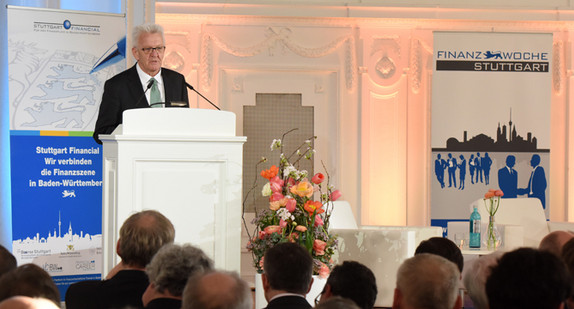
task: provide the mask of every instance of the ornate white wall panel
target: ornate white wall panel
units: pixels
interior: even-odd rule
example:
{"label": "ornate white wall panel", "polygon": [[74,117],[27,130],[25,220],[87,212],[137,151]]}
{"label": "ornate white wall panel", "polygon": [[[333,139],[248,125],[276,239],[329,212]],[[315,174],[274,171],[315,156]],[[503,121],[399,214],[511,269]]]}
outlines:
{"label": "ornate white wall panel", "polygon": [[[570,99],[572,56],[571,44],[574,27],[574,12],[568,10],[492,9],[492,1],[479,8],[450,8],[377,7],[375,3],[345,6],[306,5],[302,2],[276,5],[236,3],[158,3],[156,21],[166,27],[168,46],[167,64],[184,74],[189,82],[224,109],[237,113],[238,135],[242,127],[242,106],[254,104],[255,92],[303,93],[303,105],[316,107],[315,127],[319,130],[318,152],[334,170],[335,181],[353,207],[362,224],[424,225],[429,223],[428,211],[430,105],[430,88],[432,68],[432,31],[522,32],[549,32],[554,34],[554,48],[552,108],[551,177],[550,199],[554,206],[550,218],[555,221],[563,220],[574,206],[569,185],[574,177],[568,167],[573,160],[568,145],[574,130],[568,105]],[[212,108],[199,97],[192,106],[202,108]],[[395,191],[383,197],[377,192],[387,185]],[[395,160],[392,166],[385,166],[380,159]],[[554,0],[555,8],[564,4],[560,0]],[[381,139],[389,142],[388,147],[381,147]],[[455,1],[440,1],[440,3],[453,5]],[[531,4],[543,4],[534,0]]]}

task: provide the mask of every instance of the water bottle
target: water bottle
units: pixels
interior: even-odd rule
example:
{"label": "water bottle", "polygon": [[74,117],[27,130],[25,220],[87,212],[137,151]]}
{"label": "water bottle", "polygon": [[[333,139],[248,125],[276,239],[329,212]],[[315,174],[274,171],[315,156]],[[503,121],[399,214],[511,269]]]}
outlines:
{"label": "water bottle", "polygon": [[470,228],[469,247],[472,248],[480,248],[481,242],[481,217],[479,213],[478,214],[477,206],[475,205],[470,217],[470,225],[469,223]]}

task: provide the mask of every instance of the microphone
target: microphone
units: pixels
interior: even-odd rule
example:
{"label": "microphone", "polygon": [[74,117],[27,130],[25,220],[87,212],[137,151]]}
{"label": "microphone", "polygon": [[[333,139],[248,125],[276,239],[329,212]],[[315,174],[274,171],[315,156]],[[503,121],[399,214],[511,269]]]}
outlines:
{"label": "microphone", "polygon": [[181,101],[173,101],[169,102],[158,102],[150,104],[150,107],[153,107],[157,105],[162,105],[167,108],[177,107],[181,107],[181,108],[185,107],[189,107],[189,105],[187,102]]}
{"label": "microphone", "polygon": [[195,92],[204,99],[208,102],[214,107],[218,110],[220,110],[220,108],[205,97],[200,93],[192,86],[189,83],[185,82],[185,85],[191,90]]}
{"label": "microphone", "polygon": [[144,92],[140,98],[138,100],[135,106],[138,107],[140,103],[140,101],[144,98],[146,93],[153,85],[153,80],[150,79],[148,82],[148,83]]}

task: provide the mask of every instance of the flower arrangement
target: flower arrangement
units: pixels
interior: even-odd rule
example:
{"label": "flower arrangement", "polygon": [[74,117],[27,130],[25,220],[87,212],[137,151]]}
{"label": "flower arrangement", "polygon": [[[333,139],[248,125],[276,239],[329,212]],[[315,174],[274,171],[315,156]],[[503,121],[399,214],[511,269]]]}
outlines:
{"label": "flower arrangement", "polygon": [[495,221],[494,217],[500,205],[500,198],[505,195],[502,190],[489,189],[489,190],[484,196],[485,209],[489,215],[489,223],[487,228],[486,239],[486,243],[488,248],[498,248],[501,244],[501,238],[495,226]]}
{"label": "flower arrangement", "polygon": [[[316,173],[309,181],[307,171],[297,169],[301,159],[311,160],[315,152],[310,139],[303,142],[291,155],[287,156],[283,153],[283,141],[285,137],[291,130],[283,135],[281,139],[274,139],[271,145],[271,151],[280,150],[279,166],[273,165],[268,169],[263,170],[260,175],[267,180],[261,191],[262,195],[269,198],[268,208],[262,211],[255,211],[255,218],[252,223],[256,225],[253,235],[248,230],[249,240],[247,248],[253,256],[255,268],[259,274],[263,272],[264,255],[267,249],[279,243],[286,242],[299,243],[309,251],[314,260],[313,273],[322,277],[327,277],[333,265],[332,256],[337,247],[337,237],[329,233],[329,220],[333,207],[333,201],[337,200],[341,195],[340,191],[333,188],[329,183],[329,174]],[[244,201],[244,209],[248,196],[255,189],[256,183],[247,194]],[[262,158],[257,165],[268,160]]]}

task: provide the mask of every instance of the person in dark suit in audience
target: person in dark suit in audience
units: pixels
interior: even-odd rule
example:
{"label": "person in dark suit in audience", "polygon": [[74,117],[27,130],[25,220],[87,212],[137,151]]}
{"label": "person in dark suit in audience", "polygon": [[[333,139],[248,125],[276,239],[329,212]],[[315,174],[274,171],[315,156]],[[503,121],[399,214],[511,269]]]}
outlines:
{"label": "person in dark suit in audience", "polygon": [[183,291],[189,277],[197,273],[202,273],[212,270],[213,266],[213,261],[200,249],[188,244],[182,246],[174,244],[166,244],[156,253],[151,262],[147,265],[146,270],[150,282],[142,297],[143,306],[147,309],[177,309],[181,308]]}
{"label": "person in dark suit in audience", "polygon": [[460,309],[462,305],[462,300],[459,294],[460,274],[455,264],[448,260],[438,255],[427,253],[422,253],[415,256],[404,261],[397,273],[397,278],[393,301],[392,309]]}
{"label": "person in dark suit in audience", "polygon": [[102,144],[98,134],[110,134],[123,120],[123,112],[130,109],[150,107],[151,103],[181,101],[188,103],[188,97],[186,84],[184,76],[179,73],[166,68],[162,68],[163,57],[166,49],[163,29],[160,25],[152,24],[145,24],[135,27],[133,32],[132,41],[134,45],[131,50],[134,57],[137,61],[135,65],[106,81],[93,136],[96,142]]}
{"label": "person in dark suit in audience", "polygon": [[0,245],[0,276],[1,276],[5,273],[17,268],[17,263],[16,259],[12,253],[9,250],[4,247]]}
{"label": "person in dark suit in audience", "polygon": [[312,307],[305,298],[311,287],[313,280],[312,276],[313,272],[313,260],[310,254],[305,248],[298,244],[286,242],[278,244],[268,249],[264,256],[264,272],[262,275],[262,280],[265,297],[268,302],[267,309],[282,309],[293,308],[308,309]]}
{"label": "person in dark suit in audience", "polygon": [[569,290],[568,297],[566,303],[565,308],[571,309],[574,308],[574,238],[572,238],[563,245],[561,249],[561,256],[560,256],[562,260],[565,264],[571,279],[571,289]]}
{"label": "person in dark suit in audience", "polygon": [[237,272],[219,271],[212,271],[210,272],[198,273],[190,277],[183,293],[182,309],[253,309],[253,300],[251,290],[246,282],[240,278]]}
{"label": "person in dark suit in audience", "polygon": [[120,233],[116,249],[118,255],[123,260],[111,270],[105,281],[83,281],[73,284],[68,288],[65,299],[67,309],[88,309],[92,308],[101,309],[122,308],[127,306],[142,307],[142,296],[149,284],[148,276],[145,272],[145,267],[160,248],[164,245],[174,241],[175,233],[174,227],[170,220],[156,210],[146,210],[131,215],[124,223],[120,229]]}
{"label": "person in dark suit in audience", "polygon": [[42,268],[34,264],[24,264],[6,273],[0,277],[0,302],[15,296],[26,296],[34,298],[44,298],[49,300],[59,307],[60,305],[60,294],[56,285],[49,274]]}
{"label": "person in dark suit in audience", "polygon": [[447,238],[439,237],[432,237],[428,239],[421,242],[417,247],[415,251],[415,255],[425,253],[429,253],[438,255],[445,258],[450,261],[456,264],[458,269],[461,274],[463,269],[464,263],[464,259],[462,253],[460,249],[454,242]]}
{"label": "person in dark suit in audience", "polygon": [[531,248],[519,248],[519,249],[506,253],[499,259],[498,264],[491,269],[491,273],[486,282],[486,291],[490,309],[562,309],[571,289],[571,282],[566,267],[562,261],[552,253]]}
{"label": "person in dark suit in audience", "polygon": [[362,309],[372,309],[376,300],[377,294],[377,288],[376,279],[372,271],[364,265],[355,261],[344,261],[343,263],[334,267],[329,276],[320,297],[319,304],[321,304],[336,296],[347,298],[353,301]]}
{"label": "person in dark suit in audience", "polygon": [[500,189],[504,192],[504,196],[501,198],[516,198],[518,191],[518,177],[517,172],[514,168],[516,159],[514,155],[508,155],[506,158],[506,165],[498,170],[498,181]]}

